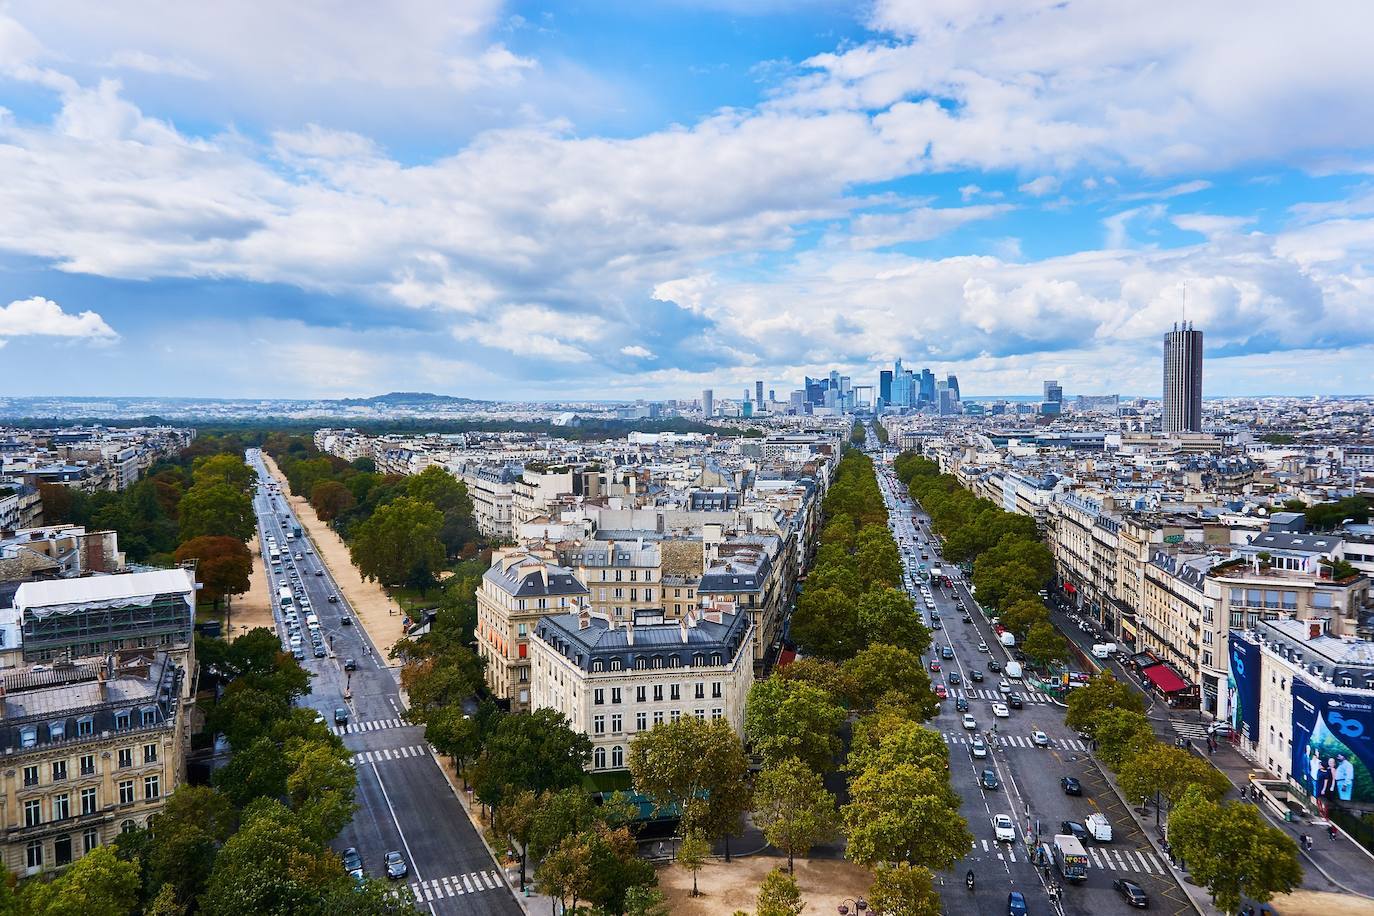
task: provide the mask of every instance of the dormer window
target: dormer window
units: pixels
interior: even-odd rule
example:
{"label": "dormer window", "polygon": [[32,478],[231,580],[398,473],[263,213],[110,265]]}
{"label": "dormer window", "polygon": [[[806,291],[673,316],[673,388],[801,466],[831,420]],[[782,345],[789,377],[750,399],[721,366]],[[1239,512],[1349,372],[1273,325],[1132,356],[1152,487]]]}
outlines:
{"label": "dormer window", "polygon": [[51,722],[48,727],[49,731],[49,740],[54,742],[63,740],[65,736],[65,721]]}
{"label": "dormer window", "polygon": [[604,663],[601,659],[596,659],[592,661],[591,670],[594,672],[601,672],[605,670]]}
{"label": "dormer window", "polygon": [[622,660],[617,657],[610,660],[610,671],[622,671]]}
{"label": "dormer window", "polygon": [[131,714],[131,710],[120,710],[115,713],[114,723],[116,731],[126,730],[130,728]]}
{"label": "dormer window", "polygon": [[20,745],[24,748],[31,748],[37,745],[37,726],[26,726],[19,729]]}

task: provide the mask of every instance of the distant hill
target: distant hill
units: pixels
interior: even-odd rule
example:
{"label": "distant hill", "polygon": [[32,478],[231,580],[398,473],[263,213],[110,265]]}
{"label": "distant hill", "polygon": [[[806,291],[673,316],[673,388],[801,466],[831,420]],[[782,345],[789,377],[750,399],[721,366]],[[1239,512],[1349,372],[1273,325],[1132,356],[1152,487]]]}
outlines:
{"label": "distant hill", "polygon": [[339,399],[337,403],[349,405],[420,407],[448,404],[462,404],[489,403],[482,400],[420,392],[393,392],[366,398],[351,398]]}

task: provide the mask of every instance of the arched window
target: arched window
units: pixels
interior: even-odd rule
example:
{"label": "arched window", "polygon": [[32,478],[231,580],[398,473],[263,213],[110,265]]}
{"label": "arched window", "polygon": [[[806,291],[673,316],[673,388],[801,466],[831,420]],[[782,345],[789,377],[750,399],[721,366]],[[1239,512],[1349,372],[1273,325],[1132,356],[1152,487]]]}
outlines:
{"label": "arched window", "polygon": [[613,769],[621,769],[624,765],[624,756],[622,747],[618,745],[612,748],[611,759],[611,764]]}
{"label": "arched window", "polygon": [[635,670],[643,670],[648,667],[647,660],[642,656],[636,656],[634,663]]}
{"label": "arched window", "polygon": [[669,657],[669,668],[676,668],[681,667],[681,660],[680,656],[674,655]]}
{"label": "arched window", "polygon": [[606,765],[606,755],[604,747],[597,747],[594,751],[594,769],[605,769]]}
{"label": "arched window", "polygon": [[133,819],[127,819],[122,822],[120,827],[121,833],[131,833],[137,829],[137,825]]}

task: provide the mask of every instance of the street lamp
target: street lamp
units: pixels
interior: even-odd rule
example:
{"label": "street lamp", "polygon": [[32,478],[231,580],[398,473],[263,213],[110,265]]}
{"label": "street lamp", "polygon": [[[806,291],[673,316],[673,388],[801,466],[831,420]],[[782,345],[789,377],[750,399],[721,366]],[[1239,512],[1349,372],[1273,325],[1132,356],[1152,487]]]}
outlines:
{"label": "street lamp", "polygon": [[855,912],[862,913],[868,911],[868,902],[861,897],[856,899],[852,898],[847,898],[837,906],[837,913],[841,916],[847,916],[850,912],[849,904],[853,903]]}

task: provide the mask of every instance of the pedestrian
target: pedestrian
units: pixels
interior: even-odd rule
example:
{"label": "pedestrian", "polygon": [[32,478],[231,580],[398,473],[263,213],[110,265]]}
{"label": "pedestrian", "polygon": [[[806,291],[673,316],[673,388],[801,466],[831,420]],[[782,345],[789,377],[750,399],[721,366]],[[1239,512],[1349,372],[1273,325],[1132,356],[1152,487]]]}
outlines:
{"label": "pedestrian", "polygon": [[1328,824],[1328,834],[1331,841],[1336,841],[1338,837],[1338,832],[1334,823]]}
{"label": "pedestrian", "polygon": [[1306,834],[1302,834],[1299,838],[1300,842],[1300,846],[1303,850],[1307,850],[1309,848],[1308,845],[1309,838]]}

